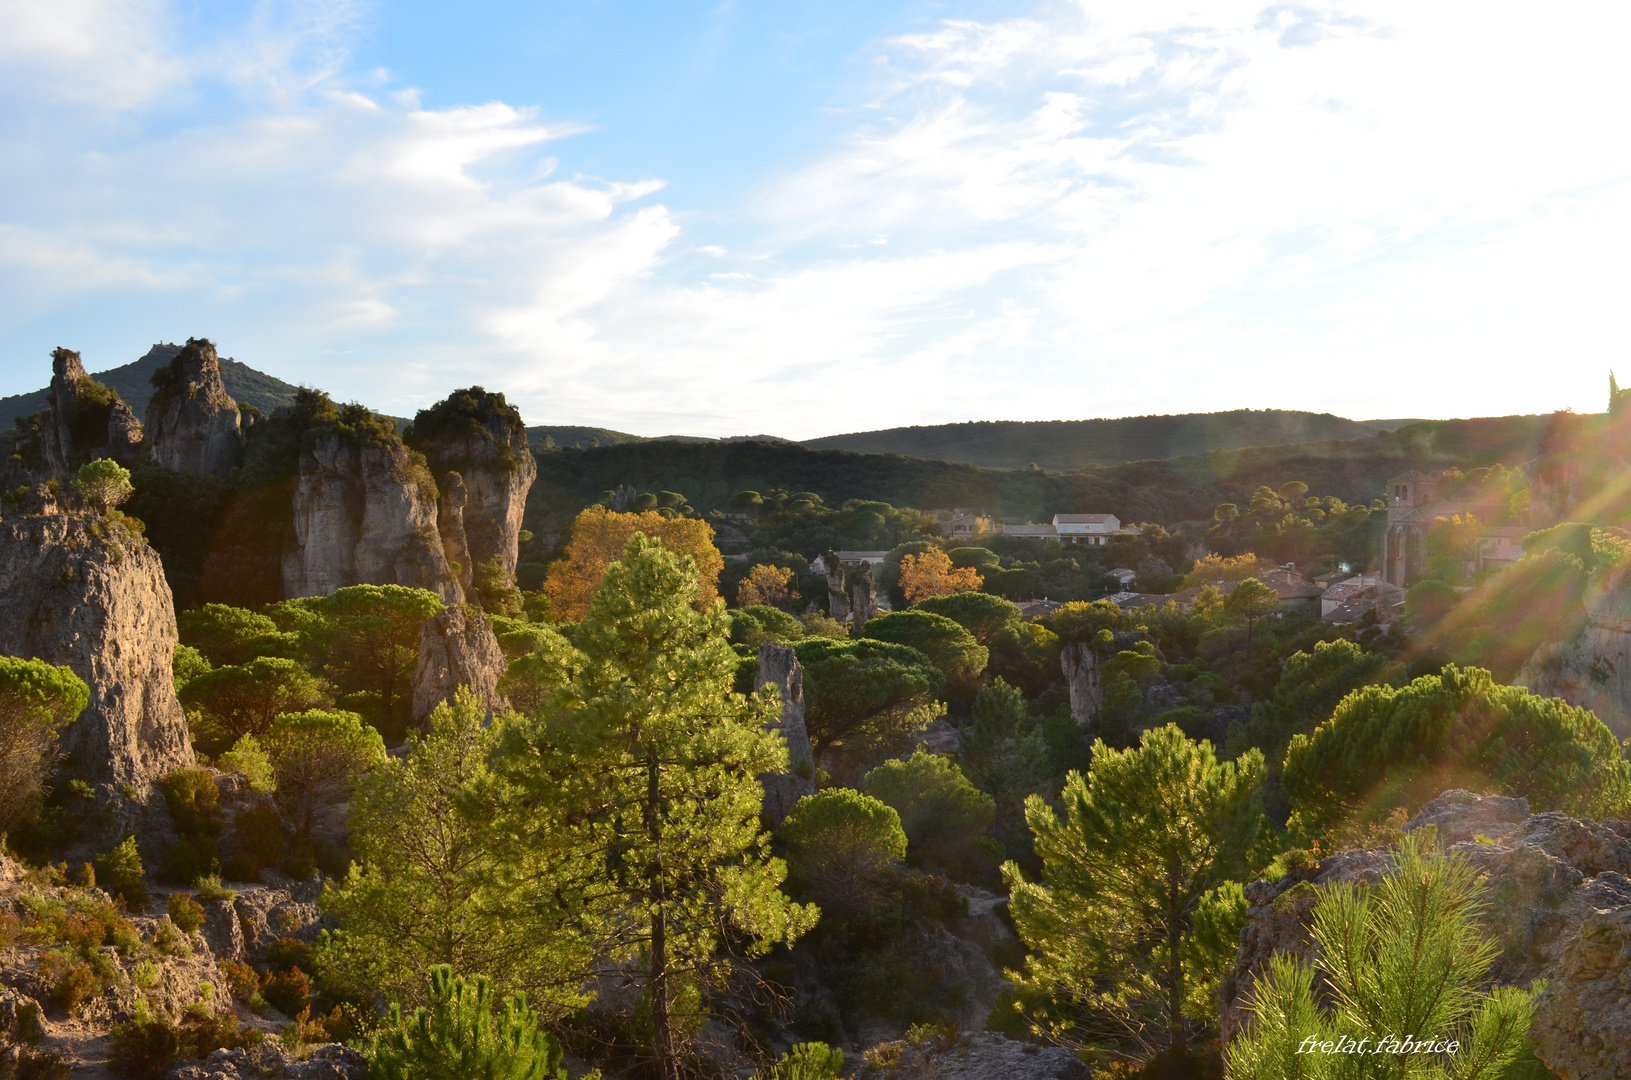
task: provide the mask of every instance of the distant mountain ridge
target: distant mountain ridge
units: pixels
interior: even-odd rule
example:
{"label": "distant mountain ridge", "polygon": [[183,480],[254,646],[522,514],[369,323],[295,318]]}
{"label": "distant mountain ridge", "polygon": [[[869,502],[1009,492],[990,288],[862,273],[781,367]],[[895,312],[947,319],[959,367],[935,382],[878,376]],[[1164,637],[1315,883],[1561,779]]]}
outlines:
{"label": "distant mountain ridge", "polygon": [[1170,459],[1217,450],[1360,439],[1416,422],[1412,420],[1355,421],[1331,414],[1269,409],[1063,421],[987,421],[896,428],[802,440],[809,448],[898,455],[1002,469],[1022,469],[1033,463],[1046,470],[1061,471],[1133,461]]}
{"label": "distant mountain ridge", "polygon": [[[140,419],[145,420],[147,404],[153,392],[151,380],[153,373],[170,362],[183,347],[172,343],[154,344],[143,357],[131,363],[91,374],[96,381],[115,390]],[[293,403],[297,387],[229,358],[220,359],[223,381],[229,394],[241,404],[248,404],[268,415],[276,408]],[[48,388],[0,398],[0,432],[9,430],[16,419],[28,416],[48,406]],[[49,371],[49,357],[44,365]]]}

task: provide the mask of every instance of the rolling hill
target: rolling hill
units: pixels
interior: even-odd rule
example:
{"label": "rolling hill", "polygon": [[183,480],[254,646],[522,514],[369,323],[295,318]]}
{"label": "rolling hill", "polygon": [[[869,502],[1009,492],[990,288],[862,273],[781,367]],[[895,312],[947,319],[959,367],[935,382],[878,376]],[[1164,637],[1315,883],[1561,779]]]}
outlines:
{"label": "rolling hill", "polygon": [[1021,469],[1033,463],[1045,469],[1066,471],[1092,465],[1172,458],[1218,450],[1358,439],[1415,422],[1409,420],[1355,421],[1329,414],[1279,410],[1237,410],[1225,412],[1061,421],[990,421],[896,428],[831,436],[801,441],[812,449],[900,455],[1004,469]]}
{"label": "rolling hill", "polygon": [[[145,419],[146,407],[152,393],[151,378],[154,371],[169,363],[179,352],[182,346],[166,343],[155,345],[141,358],[131,363],[91,374],[97,381],[114,389],[141,419]],[[238,402],[250,405],[269,415],[275,408],[292,403],[296,387],[230,358],[221,358],[223,380],[227,390]],[[46,407],[48,390],[43,388],[33,392],[0,398],[0,432],[10,429],[16,419],[28,416]]]}

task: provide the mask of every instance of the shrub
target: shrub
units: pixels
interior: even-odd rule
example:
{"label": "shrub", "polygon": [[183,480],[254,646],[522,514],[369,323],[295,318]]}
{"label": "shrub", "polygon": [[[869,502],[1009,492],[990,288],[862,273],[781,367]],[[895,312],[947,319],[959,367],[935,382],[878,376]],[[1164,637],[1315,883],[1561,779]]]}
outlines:
{"label": "shrub", "polygon": [[289,937],[280,937],[267,953],[267,964],[273,971],[280,972],[298,969],[312,975],[316,970],[311,946],[301,939]]}
{"label": "shrub", "polygon": [[891,760],[869,772],[862,783],[866,793],[896,810],[908,840],[908,851],[914,860],[953,869],[967,869],[976,858],[975,843],[991,825],[995,814],[995,799],[973,786],[951,759],[919,750],[907,761]]}
{"label": "shrub", "polygon": [[253,735],[244,735],[238,739],[231,749],[220,755],[219,764],[223,770],[241,774],[247,777],[252,792],[269,793],[276,791],[275,777],[272,764],[259,742]]}
{"label": "shrub", "polygon": [[836,1080],[842,1075],[844,1059],[843,1051],[821,1042],[808,1042],[794,1045],[768,1072],[761,1074],[763,1080]]}
{"label": "shrub", "polygon": [[230,993],[235,999],[248,1003],[259,991],[259,977],[252,967],[244,962],[224,958],[218,960],[217,965],[226,981]]}
{"label": "shrub", "polygon": [[15,1060],[15,1073],[7,1075],[7,1080],[65,1080],[70,1080],[72,1074],[67,1063],[54,1053],[25,1049],[20,1050]]}
{"label": "shrub", "polygon": [[252,874],[237,880],[257,880],[260,870],[277,865],[284,858],[286,843],[282,820],[274,810],[266,807],[252,807],[236,815],[233,823],[240,854],[252,869]]}
{"label": "shrub", "polygon": [[129,910],[141,910],[148,902],[148,895],[145,889],[145,874],[134,837],[130,836],[111,851],[96,858],[96,874],[104,889],[124,903]]}
{"label": "shrub", "polygon": [[224,900],[230,903],[236,900],[237,894],[234,890],[224,888],[221,879],[218,875],[205,875],[197,879],[196,886],[199,899],[208,902]]}
{"label": "shrub", "polygon": [[267,1002],[287,1016],[293,1017],[310,1006],[311,992],[309,977],[304,971],[297,967],[271,974],[263,981],[260,992]]}
{"label": "shrub", "polygon": [[40,660],[0,657],[0,833],[14,828],[32,816],[39,807],[43,783],[57,757],[56,742],[58,730],[81,712],[90,698],[87,686],[68,668],[51,665]]}
{"label": "shrub", "polygon": [[394,1003],[382,1031],[375,1037],[369,1051],[370,1077],[391,1080],[565,1080],[561,1049],[551,1035],[539,1029],[536,1014],[528,1008],[523,994],[498,1001],[487,978],[478,977],[473,985],[453,976],[451,968],[442,964],[431,970],[429,1008],[419,1008],[408,1018]]}
{"label": "shrub", "polygon": [[233,1049],[256,1045],[263,1037],[261,1032],[240,1028],[233,1016],[204,1014],[191,1015],[178,1026],[161,1019],[139,1019],[116,1025],[114,1031],[113,1071],[127,1080],[157,1080],[178,1060],[184,1058],[201,1058],[219,1048]]}
{"label": "shrub", "polygon": [[41,955],[38,966],[39,977],[49,986],[49,996],[53,1004],[70,1013],[102,991],[92,964],[81,960],[67,949],[56,949]]}
{"label": "shrub", "polygon": [[160,919],[155,927],[152,940],[155,947],[164,954],[182,958],[191,957],[191,950],[186,937],[177,926],[167,916]]}
{"label": "shrub", "polygon": [[172,893],[167,900],[167,912],[170,919],[183,933],[190,935],[201,929],[204,923],[205,915],[204,909],[190,895],[183,893]]}
{"label": "shrub", "polygon": [[780,828],[779,837],[788,850],[791,877],[825,908],[855,914],[868,913],[882,898],[882,885],[892,863],[905,857],[908,843],[897,812],[877,799],[848,788],[833,788],[801,799]]}

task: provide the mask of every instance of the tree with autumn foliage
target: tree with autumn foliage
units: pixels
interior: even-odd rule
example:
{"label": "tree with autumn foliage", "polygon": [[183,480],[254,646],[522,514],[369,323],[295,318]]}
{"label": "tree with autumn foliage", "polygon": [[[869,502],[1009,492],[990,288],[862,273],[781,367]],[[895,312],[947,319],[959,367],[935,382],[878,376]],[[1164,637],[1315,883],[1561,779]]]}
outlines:
{"label": "tree with autumn foliage", "polygon": [[756,563],[738,584],[736,596],[738,605],[744,607],[759,605],[774,607],[785,607],[792,596],[791,586],[794,574],[790,568]]}
{"label": "tree with autumn foliage", "polygon": [[706,611],[718,598],[718,582],[724,559],[713,543],[714,532],[707,523],[694,518],[668,517],[654,510],[631,513],[615,512],[597,504],[579,513],[574,520],[566,558],[550,565],[543,587],[555,619],[578,622],[588,614],[590,598],[605,576],[607,567],[620,558],[629,539],[637,533],[657,538],[670,553],[691,557],[696,567],[697,589],[692,603],[700,611]]}
{"label": "tree with autumn foliage", "polygon": [[909,604],[915,604],[924,598],[979,591],[985,579],[972,567],[956,568],[946,553],[938,549],[931,549],[916,555],[908,554],[902,558],[900,568],[900,586]]}

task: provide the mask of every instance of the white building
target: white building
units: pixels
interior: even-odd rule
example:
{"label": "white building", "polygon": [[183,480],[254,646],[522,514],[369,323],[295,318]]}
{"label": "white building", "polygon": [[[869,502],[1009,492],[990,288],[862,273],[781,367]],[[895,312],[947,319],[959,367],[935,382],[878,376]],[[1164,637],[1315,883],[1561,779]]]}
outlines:
{"label": "white building", "polygon": [[1053,525],[1059,537],[1069,542],[1100,546],[1108,544],[1111,536],[1121,532],[1121,522],[1112,514],[1056,514],[1053,519]]}

